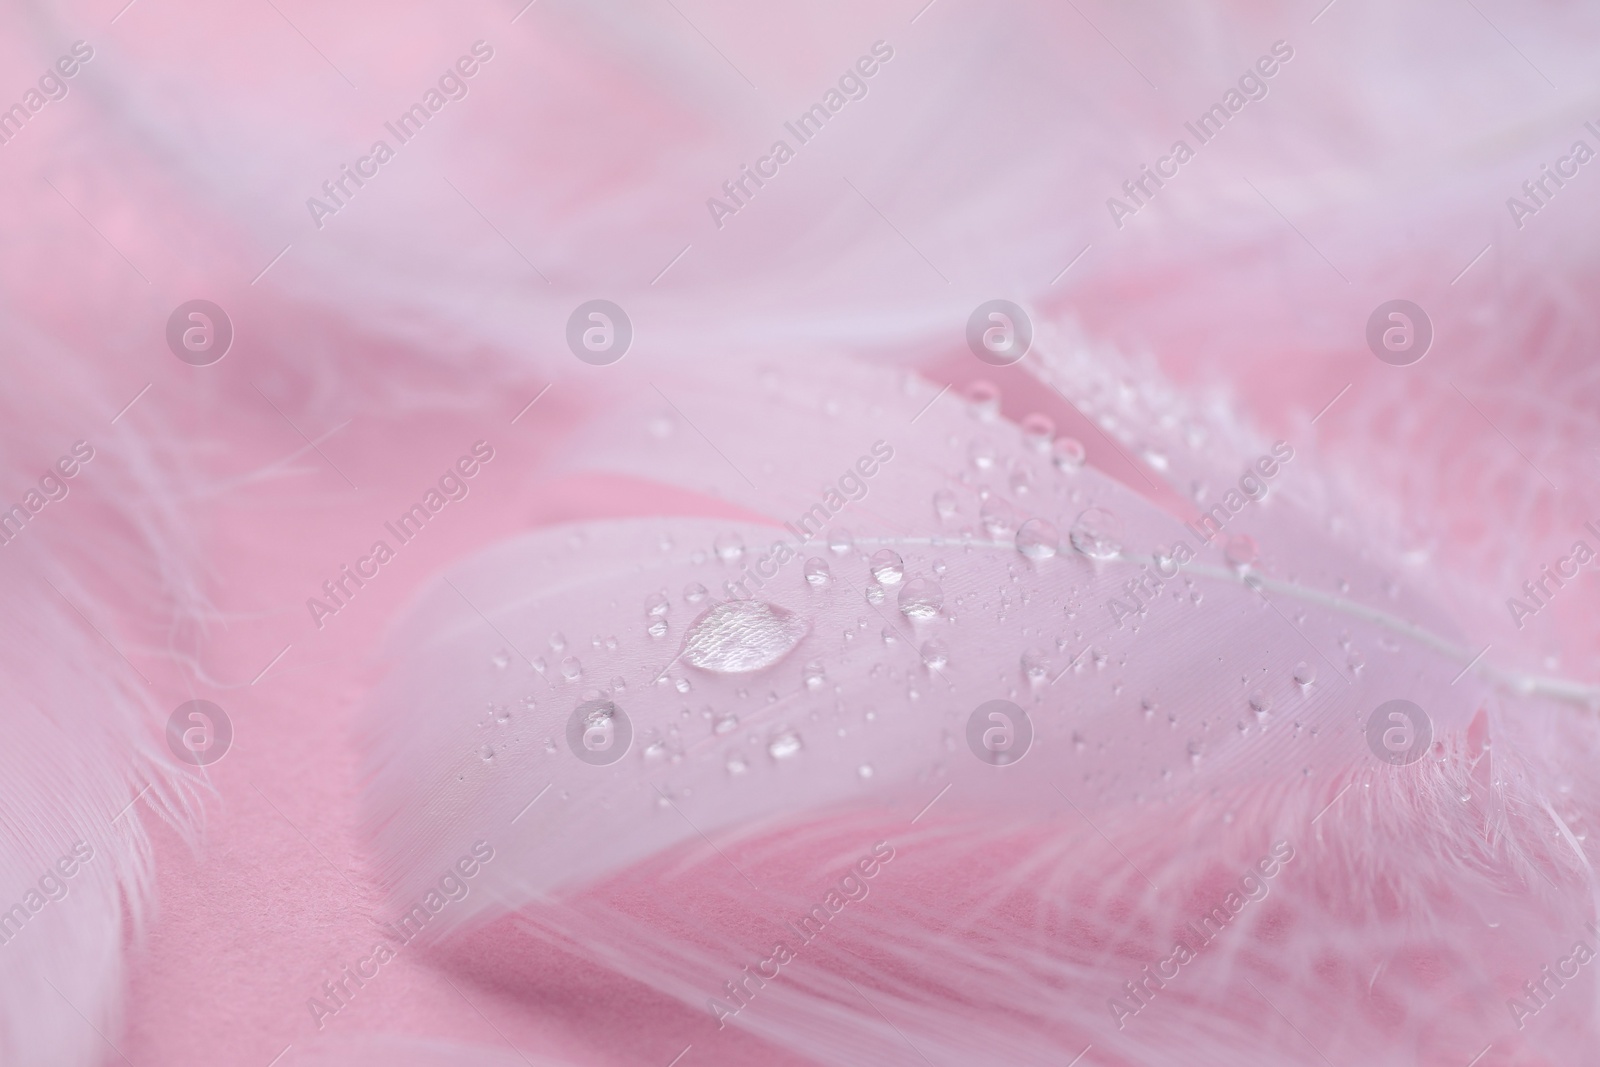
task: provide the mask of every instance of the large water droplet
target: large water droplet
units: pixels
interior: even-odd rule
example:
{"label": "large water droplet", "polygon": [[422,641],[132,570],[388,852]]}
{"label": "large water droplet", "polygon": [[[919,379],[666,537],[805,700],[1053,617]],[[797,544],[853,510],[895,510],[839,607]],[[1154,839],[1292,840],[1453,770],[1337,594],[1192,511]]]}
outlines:
{"label": "large water droplet", "polygon": [[1032,518],[1023,523],[1016,534],[1016,547],[1026,557],[1036,560],[1047,559],[1057,554],[1060,539],[1059,532],[1055,526],[1042,518]]}
{"label": "large water droplet", "polygon": [[943,592],[938,583],[926,578],[916,578],[905,584],[899,595],[899,606],[902,613],[913,619],[923,619],[935,617],[943,607]]}
{"label": "large water droplet", "polygon": [[688,631],[684,648],[684,659],[695,667],[717,673],[746,673],[764,669],[787,655],[809,631],[807,622],[788,609],[754,599],[717,604],[697,618]]}
{"label": "large water droplet", "polygon": [[882,549],[872,555],[869,565],[873,578],[883,586],[892,586],[898,584],[904,577],[903,561],[900,555],[892,549]]}
{"label": "large water droplet", "polygon": [[1115,559],[1120,553],[1122,545],[1122,524],[1120,518],[1109,509],[1094,507],[1081,512],[1070,530],[1070,540],[1075,549],[1091,558],[1101,560]]}

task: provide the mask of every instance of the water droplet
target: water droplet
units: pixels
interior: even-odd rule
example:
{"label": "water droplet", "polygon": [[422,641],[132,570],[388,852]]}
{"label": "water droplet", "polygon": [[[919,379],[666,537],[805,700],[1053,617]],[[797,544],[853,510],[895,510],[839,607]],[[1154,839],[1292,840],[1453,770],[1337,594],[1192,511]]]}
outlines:
{"label": "water droplet", "polygon": [[941,489],[935,492],[933,496],[933,505],[938,516],[943,520],[947,520],[957,513],[957,501],[953,492]]}
{"label": "water droplet", "polygon": [[1262,689],[1256,689],[1249,694],[1248,699],[1249,706],[1255,713],[1258,720],[1264,721],[1272,706],[1272,702],[1269,696]]}
{"label": "water droplet", "polygon": [[690,582],[684,587],[683,596],[686,602],[693,604],[703,601],[708,595],[708,590],[704,585],[698,582]]}
{"label": "water droplet", "polygon": [[937,583],[927,578],[916,578],[905,584],[899,595],[899,605],[901,612],[910,618],[917,619],[932,618],[938,614],[943,604],[943,590]]}
{"label": "water droplet", "polygon": [[994,422],[999,417],[1001,392],[997,386],[986,380],[978,380],[969,385],[965,393],[971,414],[981,422]]}
{"label": "water droplet", "polygon": [[716,673],[748,673],[768,667],[788,654],[809,631],[806,621],[785,608],[752,599],[725,603],[710,608],[694,621],[686,637],[683,658],[695,667]]}
{"label": "water droplet", "polygon": [[1239,534],[1229,538],[1226,544],[1225,557],[1228,563],[1236,569],[1242,570],[1253,564],[1259,556],[1259,548],[1257,542],[1249,535]]}
{"label": "water droplet", "polygon": [[1302,660],[1295,667],[1293,671],[1293,679],[1296,684],[1304,688],[1309,686],[1314,682],[1316,673],[1313,667]]}
{"label": "water droplet", "polygon": [[943,670],[949,663],[949,651],[947,646],[941,641],[937,639],[930,639],[921,646],[921,655],[926,665],[933,670]]}
{"label": "water droplet", "polygon": [[492,761],[495,756],[495,751],[492,745],[484,745],[480,751],[481,760],[487,761]]}
{"label": "water droplet", "polygon": [[657,618],[647,626],[647,633],[654,638],[659,638],[665,636],[668,632],[668,623],[663,619]]}
{"label": "water droplet", "polygon": [[714,541],[713,548],[717,556],[727,562],[737,561],[743,554],[745,550],[743,539],[737,534],[731,533],[718,536]]}
{"label": "water droplet", "polygon": [[1010,537],[1018,527],[1018,519],[1012,506],[1006,501],[997,496],[984,502],[980,510],[980,520],[991,537],[998,540]]}
{"label": "water droplet", "polygon": [[575,656],[567,656],[561,662],[561,670],[564,677],[570,681],[577,680],[581,675],[582,671],[580,661]]}
{"label": "water droplet", "polygon": [[728,757],[726,764],[726,768],[729,774],[736,776],[745,774],[748,770],[748,764],[742,756],[737,754],[733,754]]}
{"label": "water droplet", "polygon": [[828,537],[828,548],[835,554],[842,555],[851,551],[854,546],[853,536],[846,530],[836,528],[830,531]]}
{"label": "water droplet", "polygon": [[508,652],[503,649],[494,654],[491,658],[492,664],[498,669],[504,669],[508,666],[510,659]]}
{"label": "water droplet", "polygon": [[869,566],[874,580],[885,586],[897,585],[904,577],[903,561],[900,555],[892,549],[882,549],[872,555]]}
{"label": "water droplet", "polygon": [[1055,431],[1055,423],[1049,416],[1039,413],[1033,413],[1024,417],[1021,423],[1021,429],[1024,443],[1036,451],[1045,452],[1050,450]]}
{"label": "water droplet", "polygon": [[1075,438],[1064,436],[1055,440],[1051,448],[1052,461],[1059,470],[1069,473],[1078,471],[1083,465],[1086,459],[1086,450],[1083,444]]}
{"label": "water droplet", "polygon": [[560,651],[566,647],[566,638],[562,632],[556,631],[550,635],[548,640],[549,646],[553,651]]}
{"label": "water droplet", "polygon": [[814,587],[819,588],[825,587],[831,580],[831,572],[826,561],[818,557],[810,557],[805,563],[803,572],[806,581]]}
{"label": "water droplet", "polygon": [[826,673],[823,664],[819,661],[811,661],[804,665],[802,672],[802,678],[807,688],[814,691],[822,687],[826,681]]}
{"label": "water droplet", "polygon": [[800,736],[792,730],[786,730],[772,739],[768,746],[768,753],[774,760],[783,760],[788,759],[799,753],[803,746]]}
{"label": "water droplet", "polygon": [[936,576],[942,577],[948,572],[948,565],[942,560],[935,560],[930,567]]}
{"label": "water droplet", "polygon": [[1059,542],[1059,532],[1055,526],[1042,518],[1032,518],[1023,523],[1016,534],[1016,547],[1026,557],[1036,560],[1047,559],[1057,554]]}
{"label": "water droplet", "polygon": [[678,693],[685,694],[689,692],[692,687],[688,678],[684,677],[677,677],[673,683],[674,687]]}
{"label": "water droplet", "polygon": [[874,772],[873,767],[869,764],[862,764],[857,769],[858,778],[864,780],[872,778]]}
{"label": "water droplet", "polygon": [[1046,655],[1037,651],[1031,650],[1023,653],[1021,660],[1022,669],[1026,677],[1032,682],[1037,683],[1044,680],[1047,674]]}
{"label": "water droplet", "polygon": [[653,618],[664,616],[670,611],[670,603],[666,595],[662,593],[654,593],[647,597],[644,603],[647,616]]}
{"label": "water droplet", "polygon": [[1070,530],[1070,540],[1075,549],[1093,559],[1102,560],[1115,559],[1121,553],[1122,525],[1120,518],[1109,509],[1094,507],[1086,510],[1079,515]]}
{"label": "water droplet", "polygon": [[993,443],[983,438],[973,440],[969,447],[968,456],[974,466],[981,470],[986,471],[993,468],[997,459],[998,452]]}
{"label": "water droplet", "polygon": [[738,719],[736,715],[730,713],[717,716],[714,720],[713,727],[714,733],[718,735],[726,734],[736,729],[738,725]]}

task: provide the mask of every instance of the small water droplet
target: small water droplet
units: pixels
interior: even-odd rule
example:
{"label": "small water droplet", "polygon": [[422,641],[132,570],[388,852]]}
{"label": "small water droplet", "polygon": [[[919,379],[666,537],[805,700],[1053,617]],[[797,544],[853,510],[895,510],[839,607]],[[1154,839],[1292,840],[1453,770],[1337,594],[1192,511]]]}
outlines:
{"label": "small water droplet", "polygon": [[548,640],[549,646],[553,651],[560,651],[566,647],[566,638],[562,632],[556,631],[550,635]]}
{"label": "small water droplet", "polygon": [[730,533],[717,536],[713,543],[713,548],[717,556],[726,562],[734,562],[740,559],[744,553],[745,547],[742,537],[735,533]]}
{"label": "small water droplet", "polygon": [[980,520],[991,537],[1000,540],[1010,537],[1018,527],[1018,519],[1012,506],[1006,501],[997,496],[984,502],[980,509]]}
{"label": "small water droplet", "polygon": [[807,688],[814,691],[822,687],[826,681],[826,674],[824,666],[820,661],[811,661],[804,665],[802,672],[802,678]]}
{"label": "small water droplet", "polygon": [[919,577],[905,584],[899,595],[899,605],[901,612],[910,618],[917,619],[932,618],[939,613],[943,605],[943,590],[937,583],[929,579]]}
{"label": "small water droplet", "polygon": [[483,761],[492,761],[495,756],[495,751],[492,745],[484,745],[480,751],[480,756]]}
{"label": "small water droplet", "polygon": [[692,685],[687,677],[679,677],[675,679],[673,684],[676,691],[681,694],[685,694],[691,691]]}
{"label": "small water droplet", "polygon": [[1016,547],[1027,558],[1038,560],[1049,559],[1057,554],[1060,537],[1057,528],[1046,520],[1039,518],[1032,518],[1023,523],[1016,534]]}
{"label": "small water droplet", "polygon": [[1047,658],[1045,654],[1034,650],[1030,650],[1023,653],[1021,660],[1021,665],[1024,673],[1030,682],[1037,683],[1043,681],[1047,675]]}
{"label": "small water droplet", "polygon": [[862,764],[857,769],[858,778],[864,780],[872,778],[874,772],[873,767],[869,764]]}
{"label": "small water droplet", "polygon": [[943,520],[947,520],[957,513],[957,499],[952,491],[940,489],[933,494],[933,504],[936,514]]}
{"label": "small water droplet", "polygon": [[774,760],[786,760],[798,754],[804,746],[799,735],[791,730],[786,730],[772,739],[768,746],[768,753]]}
{"label": "small water droplet", "polygon": [[664,616],[670,611],[670,602],[666,595],[658,592],[647,597],[644,603],[646,615],[652,618]]}
{"label": "small water droplet", "polygon": [[1022,436],[1025,444],[1036,451],[1045,452],[1050,450],[1055,431],[1055,424],[1053,419],[1041,413],[1033,413],[1024,417],[1021,423]]}
{"label": "small water droplet", "polygon": [[1256,689],[1249,694],[1248,699],[1249,706],[1255,713],[1258,720],[1265,720],[1272,705],[1270,697],[1262,689]]}
{"label": "small water droplet", "polygon": [[949,649],[940,639],[931,639],[923,643],[921,650],[921,655],[926,665],[933,670],[943,670],[949,663]]}
{"label": "small water droplet", "polygon": [[510,659],[508,652],[503,649],[494,654],[491,658],[492,664],[498,669],[504,669],[508,666]]}
{"label": "small water droplet", "polygon": [[726,763],[726,769],[730,775],[736,776],[745,774],[748,770],[748,764],[742,756],[738,754],[733,754],[728,757]]}
{"label": "small water droplet", "polygon": [[806,581],[815,588],[821,588],[827,586],[831,580],[831,572],[826,561],[818,557],[810,557],[805,563],[803,572]]}
{"label": "small water droplet", "polygon": [[1313,667],[1306,662],[1300,661],[1293,670],[1293,679],[1295,683],[1303,688],[1309,686],[1314,682],[1316,673]]}
{"label": "small water droplet", "polygon": [[728,713],[717,716],[714,720],[713,729],[715,734],[722,735],[731,732],[737,728],[739,720],[735,714]]}
{"label": "small water droplet", "polygon": [[1075,549],[1093,559],[1108,560],[1117,558],[1122,548],[1122,524],[1120,518],[1107,508],[1093,507],[1082,512],[1077,518],[1070,530],[1070,540]]}
{"label": "small water droplet", "polygon": [[1001,393],[997,386],[986,380],[977,380],[968,386],[965,393],[970,413],[981,422],[994,422],[999,417]]}
{"label": "small water droplet", "polygon": [[1259,547],[1254,538],[1244,534],[1238,534],[1229,538],[1226,544],[1225,557],[1228,563],[1237,570],[1242,570],[1254,564],[1259,556]]}
{"label": "small water droplet", "polygon": [[986,471],[993,468],[997,460],[998,452],[994,444],[986,439],[980,438],[975,440],[969,445],[968,454],[970,460],[979,470]]}
{"label": "small water droplet", "polygon": [[704,600],[708,595],[708,590],[704,585],[698,582],[690,582],[684,587],[683,596],[687,603],[694,604]]}
{"label": "small water droplet", "polygon": [[904,577],[903,561],[900,555],[892,549],[882,549],[872,555],[869,566],[874,580],[885,586],[897,585]]}
{"label": "small water droplet", "polygon": [[828,533],[828,548],[835,554],[842,555],[851,551],[854,546],[853,536],[846,530],[835,528]]}
{"label": "small water droplet", "polygon": [[1069,473],[1076,472],[1084,465],[1086,458],[1086,450],[1083,444],[1073,437],[1063,436],[1055,440],[1051,446],[1052,462],[1059,470]]}
{"label": "small water droplet", "polygon": [[669,629],[668,624],[664,619],[657,618],[647,626],[647,633],[654,638],[660,638],[666,635]]}
{"label": "small water droplet", "polygon": [[561,662],[561,670],[564,677],[570,681],[577,680],[582,674],[581,664],[577,657],[567,656]]}

